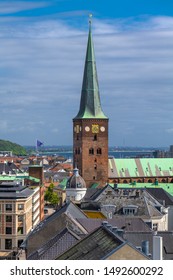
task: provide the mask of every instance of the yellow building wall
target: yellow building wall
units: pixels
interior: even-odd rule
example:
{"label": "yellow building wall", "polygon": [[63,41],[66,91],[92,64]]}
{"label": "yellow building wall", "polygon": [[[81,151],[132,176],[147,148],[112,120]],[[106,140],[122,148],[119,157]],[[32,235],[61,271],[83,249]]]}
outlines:
{"label": "yellow building wall", "polygon": [[87,211],[83,210],[83,211],[87,216],[89,218],[93,218],[106,219],[106,217],[103,213],[96,211]]}
{"label": "yellow building wall", "polygon": [[127,244],[126,244],[118,250],[106,259],[109,260],[147,260],[149,259],[142,254]]}

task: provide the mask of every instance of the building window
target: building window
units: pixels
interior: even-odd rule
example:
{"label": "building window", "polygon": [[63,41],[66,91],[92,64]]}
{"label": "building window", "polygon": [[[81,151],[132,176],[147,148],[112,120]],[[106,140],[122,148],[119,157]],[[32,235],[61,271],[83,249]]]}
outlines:
{"label": "building window", "polygon": [[89,150],[89,155],[94,155],[94,150],[95,149],[91,148]]}
{"label": "building window", "polygon": [[18,222],[23,222],[23,215],[19,215],[18,218]]}
{"label": "building window", "polygon": [[12,211],[12,204],[6,204],[6,211]]}
{"label": "building window", "polygon": [[6,215],[6,222],[12,222],[12,216],[8,215]]}
{"label": "building window", "polygon": [[100,148],[97,149],[97,154],[100,155],[102,154],[102,149]]}
{"label": "building window", "polygon": [[159,230],[158,229],[158,224],[157,223],[153,223],[152,229],[155,231]]}
{"label": "building window", "polygon": [[75,154],[80,154],[80,148],[76,148],[75,150]]}
{"label": "building window", "polygon": [[18,232],[17,230],[18,234],[23,234],[23,227],[18,227]]}
{"label": "building window", "polygon": [[18,240],[18,248],[20,248],[20,246],[23,242],[23,240]]}
{"label": "building window", "polygon": [[125,215],[132,215],[136,212],[135,211],[134,209],[124,209],[124,211],[123,211]]}
{"label": "building window", "polygon": [[12,239],[5,239],[5,249],[8,250],[12,249]]}
{"label": "building window", "polygon": [[93,140],[96,141],[97,141],[97,134],[95,134]]}
{"label": "building window", "polygon": [[127,207],[123,207],[123,214],[126,215],[133,215],[137,213],[138,206],[137,208],[137,206],[135,207],[136,206],[132,207],[125,206]]}
{"label": "building window", "polygon": [[24,210],[24,204],[18,204],[18,210]]}
{"label": "building window", "polygon": [[6,227],[6,234],[12,234],[12,227]]}

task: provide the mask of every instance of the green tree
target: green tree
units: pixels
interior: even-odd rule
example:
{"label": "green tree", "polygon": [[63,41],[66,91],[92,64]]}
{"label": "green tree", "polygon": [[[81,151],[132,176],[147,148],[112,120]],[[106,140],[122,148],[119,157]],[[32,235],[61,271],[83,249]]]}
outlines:
{"label": "green tree", "polygon": [[59,200],[59,198],[57,193],[53,192],[51,198],[51,203],[55,208],[58,204]]}
{"label": "green tree", "polygon": [[58,206],[59,199],[58,194],[53,191],[54,187],[55,187],[53,183],[51,183],[45,193],[44,198],[45,201],[48,202],[55,207],[56,207],[57,204]]}

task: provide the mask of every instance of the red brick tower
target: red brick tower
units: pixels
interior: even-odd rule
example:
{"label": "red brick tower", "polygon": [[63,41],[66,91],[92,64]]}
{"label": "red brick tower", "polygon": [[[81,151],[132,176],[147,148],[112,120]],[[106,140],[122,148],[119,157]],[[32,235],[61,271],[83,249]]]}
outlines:
{"label": "red brick tower", "polygon": [[91,20],[90,22],[88,40],[84,72],[81,96],[80,106],[79,111],[77,115],[73,120],[73,157],[74,167],[77,167],[79,170],[79,174],[82,176],[86,183],[87,187],[91,186],[94,183],[98,183],[103,186],[108,180],[108,119],[103,112],[101,106],[97,74],[93,43],[92,39],[91,26]]}

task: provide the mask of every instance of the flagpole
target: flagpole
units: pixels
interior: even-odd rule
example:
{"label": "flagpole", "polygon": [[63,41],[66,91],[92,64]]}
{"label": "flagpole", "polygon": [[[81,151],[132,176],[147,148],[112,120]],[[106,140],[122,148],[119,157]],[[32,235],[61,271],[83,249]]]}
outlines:
{"label": "flagpole", "polygon": [[37,145],[37,138],[36,141],[35,145],[36,151],[36,163],[37,161],[37,152],[38,154]]}

